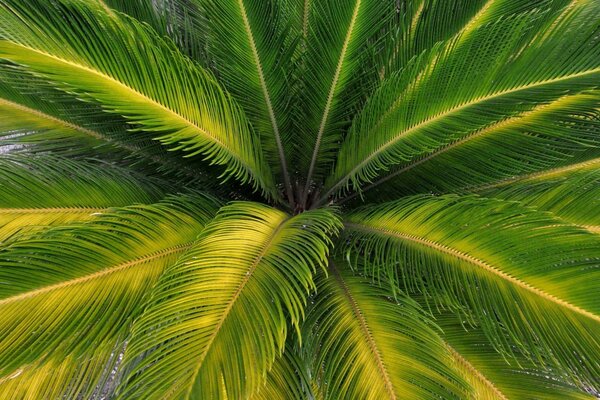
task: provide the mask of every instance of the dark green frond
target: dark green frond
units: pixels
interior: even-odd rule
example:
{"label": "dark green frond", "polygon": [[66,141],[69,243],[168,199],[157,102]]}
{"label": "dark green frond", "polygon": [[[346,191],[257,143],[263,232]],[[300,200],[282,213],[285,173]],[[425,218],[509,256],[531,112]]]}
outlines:
{"label": "dark green frond", "polygon": [[435,307],[449,307],[473,323],[479,324],[497,349],[509,355],[515,345],[537,364],[560,370],[583,387],[595,385],[600,372],[599,360],[594,356],[600,353],[600,303],[594,289],[599,283],[600,243],[597,236],[556,219],[547,214],[522,207],[513,202],[467,197],[446,196],[442,197],[415,197],[371,207],[351,213],[346,224],[348,239],[346,246],[350,263],[357,265],[376,281],[389,283],[412,293],[423,293]]}
{"label": "dark green frond", "polygon": [[[368,58],[363,56],[379,30],[392,15],[394,5],[390,2],[375,0],[324,0],[309,2],[308,7],[307,35],[304,54],[305,69],[302,78],[302,92],[299,105],[296,136],[299,174],[309,187],[313,179],[319,186],[326,173],[331,168],[343,129],[355,111],[357,101],[364,99],[364,90],[360,87],[367,86],[378,73]],[[313,189],[306,187],[304,198],[308,197],[308,191]]]}
{"label": "dark green frond", "polygon": [[291,114],[289,96],[292,66],[291,61],[294,54],[294,42],[288,39],[290,28],[285,18],[285,2],[268,0],[207,0],[202,3],[207,16],[207,27],[210,31],[211,38],[209,50],[216,67],[219,78],[244,108],[250,120],[261,135],[263,148],[267,159],[279,178],[284,182],[289,201],[294,202],[287,159],[291,152],[289,136],[291,132],[290,119]]}

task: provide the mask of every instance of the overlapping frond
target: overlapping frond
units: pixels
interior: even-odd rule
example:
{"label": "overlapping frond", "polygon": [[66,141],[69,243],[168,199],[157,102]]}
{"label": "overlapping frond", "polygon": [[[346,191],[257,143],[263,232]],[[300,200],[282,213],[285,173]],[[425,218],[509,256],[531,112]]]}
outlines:
{"label": "overlapping frond", "polygon": [[435,321],[442,331],[440,335],[443,339],[454,358],[454,367],[463,372],[464,378],[473,386],[473,392],[470,398],[474,400],[538,399],[591,399],[595,397],[582,391],[578,388],[563,381],[560,376],[554,374],[550,371],[541,369],[517,352],[513,354],[514,358],[508,359],[502,356],[490,343],[481,329],[473,327],[465,327],[456,316],[449,313],[437,315]]}
{"label": "overlapping frond", "polygon": [[105,212],[108,208],[157,201],[165,194],[154,182],[140,177],[120,168],[98,162],[70,161],[66,159],[50,156],[2,155],[0,161],[0,244],[17,234],[30,233],[43,227],[77,221],[89,220],[99,213]]}
{"label": "overlapping frond", "polygon": [[368,201],[394,200],[401,194],[464,192],[480,192],[497,184],[503,184],[522,176],[554,170],[558,166],[567,166],[584,162],[599,156],[600,132],[600,92],[594,91],[562,96],[548,104],[539,105],[529,111],[507,118],[452,141],[422,156],[391,169],[387,175],[378,178],[371,184],[363,186],[362,192],[345,197],[344,202],[360,195]]}
{"label": "overlapping frond", "polygon": [[120,397],[125,399],[159,397],[198,399],[215,398],[246,398],[258,390],[276,357],[284,349],[289,323],[297,329],[303,315],[308,293],[313,287],[313,273],[325,263],[331,238],[339,227],[338,218],[329,210],[316,210],[291,217],[280,211],[260,204],[239,202],[222,208],[215,220],[210,223],[184,258],[163,275],[144,314],[134,328],[134,337],[125,355],[134,369],[130,379],[121,390]]}
{"label": "overlapping frond", "polygon": [[381,76],[386,77],[406,67],[412,58],[432,49],[438,42],[447,40],[456,36],[460,36],[460,41],[464,41],[477,32],[477,28],[489,23],[508,16],[538,9],[548,13],[548,20],[552,21],[553,17],[562,12],[565,6],[569,4],[571,0],[456,0],[452,1],[436,0],[403,0],[398,2],[397,16],[391,21],[389,28],[391,33],[381,58]]}
{"label": "overlapping frond", "polygon": [[[149,132],[163,143],[188,152],[189,157],[199,154],[211,163],[223,166],[225,177],[233,176],[242,182],[248,182],[272,197],[277,196],[268,167],[263,160],[259,142],[240,108],[219,86],[213,77],[179,53],[152,31],[134,20],[108,12],[99,5],[75,0],[63,0],[49,4],[45,1],[35,0],[26,2],[3,0],[0,9],[0,57],[7,59],[49,79],[64,90],[73,91],[102,103],[107,110],[124,116],[138,128]],[[55,24],[51,22],[65,19],[76,23]]]}
{"label": "overlapping frond", "polygon": [[[14,243],[0,251],[0,365],[0,393],[12,394],[17,398],[38,384],[40,378],[44,383],[28,398],[41,398],[45,390],[62,388],[62,395],[77,386],[83,390],[73,398],[94,390],[105,373],[103,364],[109,364],[111,353],[121,351],[133,320],[139,314],[144,299],[167,265],[173,264],[192,244],[206,222],[216,212],[217,204],[214,200],[200,195],[171,197],[160,203],[119,208],[87,223],[53,228]],[[22,383],[16,392],[10,393],[13,378],[18,380],[21,375],[35,380]],[[82,371],[68,371],[76,359],[81,361]],[[48,376],[39,375],[45,370]]]}
{"label": "overlapping frond", "polygon": [[259,0],[207,0],[201,3],[206,13],[207,27],[210,31],[211,40],[209,44],[210,54],[216,65],[220,81],[224,84],[243,107],[254,126],[261,134],[263,148],[267,159],[284,185],[289,201],[294,201],[287,158],[290,154],[291,113],[290,90],[290,75],[293,70],[291,61],[294,54],[295,42],[289,39],[290,27],[285,14],[286,10],[285,1]]}
{"label": "overlapping frond", "polygon": [[543,213],[507,201],[469,197],[425,197],[419,196],[367,208],[351,213],[346,224],[348,235],[347,249],[350,262],[359,262],[363,271],[378,281],[388,282],[407,291],[423,293],[436,307],[450,307],[468,320],[480,325],[495,347],[509,355],[515,345],[530,359],[538,364],[561,371],[583,387],[593,387],[597,382],[600,366],[597,356],[600,352],[600,303],[595,291],[599,284],[597,270],[600,260],[600,243],[595,235]]}
{"label": "overlapping frond", "polygon": [[449,366],[452,359],[450,354],[445,348],[436,331],[415,303],[403,296],[392,302],[385,291],[348,272],[330,264],[329,276],[319,275],[317,293],[305,324],[308,349],[314,352],[312,375],[325,399],[396,399],[461,398],[467,390]]}
{"label": "overlapping frond", "polygon": [[[347,138],[341,147],[336,167],[326,186],[329,190],[323,198],[351,189],[360,191],[361,185],[387,173],[393,166],[419,159],[442,147],[462,139],[475,132],[553,101],[568,94],[573,94],[596,87],[600,76],[600,48],[596,21],[600,15],[600,8],[596,2],[580,2],[554,19],[547,20],[553,13],[537,10],[506,17],[478,28],[465,38],[459,35],[416,58],[405,68],[385,81],[354,121]],[[546,31],[542,34],[536,29],[543,26]]]}
{"label": "overlapping frond", "polygon": [[[320,184],[326,172],[330,170],[343,129],[353,114],[358,100],[364,98],[365,88],[378,75],[375,67],[365,54],[365,50],[370,46],[378,31],[392,15],[395,5],[391,2],[372,0],[325,0],[308,2],[305,48],[303,59],[306,65],[303,69],[301,98],[299,102],[300,111],[297,117],[297,149],[300,176],[310,185],[311,179]],[[305,190],[304,199],[309,194]]]}
{"label": "overlapping frond", "polygon": [[509,200],[515,200],[527,205],[533,206],[540,210],[549,211],[562,219],[594,232],[600,233],[600,159],[594,159],[566,168],[562,168],[548,171],[542,174],[532,174],[517,180],[509,180],[496,186],[492,186],[480,192],[483,196],[494,197]]}
{"label": "overlapping frond", "polygon": [[266,376],[266,379],[263,385],[255,394],[250,397],[251,400],[271,400],[275,399],[304,400],[308,398],[314,398],[311,388],[311,379],[309,376],[309,368],[298,345],[294,343],[293,335],[289,335],[284,351],[275,361]]}

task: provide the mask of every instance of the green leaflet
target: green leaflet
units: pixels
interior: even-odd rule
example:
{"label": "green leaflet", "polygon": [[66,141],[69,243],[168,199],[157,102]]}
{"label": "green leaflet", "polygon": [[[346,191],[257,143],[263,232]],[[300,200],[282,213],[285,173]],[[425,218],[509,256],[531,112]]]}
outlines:
{"label": "green leaflet", "polygon": [[531,359],[537,363],[559,369],[584,387],[593,383],[600,367],[592,355],[599,353],[600,305],[593,289],[599,282],[595,267],[600,259],[600,245],[596,236],[539,212],[521,207],[514,203],[496,200],[454,196],[436,197],[418,196],[359,210],[349,215],[347,224],[348,240],[346,247],[350,261],[357,262],[366,273],[378,281],[388,281],[394,286],[413,293],[423,293],[436,307],[449,307],[480,326],[496,348],[510,355],[515,344]]}
{"label": "green leaflet", "polygon": [[278,210],[255,203],[239,202],[222,208],[216,219],[209,224],[185,257],[163,275],[144,314],[133,328],[133,338],[125,356],[134,372],[120,391],[120,398],[159,398],[163,396],[194,399],[219,398],[244,398],[256,392],[263,383],[265,375],[284,347],[289,323],[297,329],[303,317],[308,292],[314,288],[313,273],[325,264],[331,237],[338,231],[339,221],[331,210],[316,210],[291,217]]}
{"label": "green leaflet", "polygon": [[[271,174],[262,159],[260,146],[238,105],[221,89],[212,76],[175,51],[173,47],[164,42],[151,31],[133,20],[103,12],[101,8],[74,0],[64,0],[56,6],[46,7],[40,3],[37,7],[30,2],[26,6],[19,2],[5,1],[0,9],[0,27],[11,27],[0,31],[0,55],[50,79],[65,90],[74,90],[101,103],[109,111],[120,114],[165,144],[188,152],[187,156],[201,155],[213,164],[225,166],[224,176],[232,176],[244,183],[248,182],[275,197]],[[50,21],[61,18],[66,11],[71,18],[78,18],[79,24],[64,24],[57,28]],[[149,56],[155,61],[146,63]],[[74,36],[81,40],[68,40]]]}
{"label": "green leaflet", "polygon": [[329,276],[319,275],[316,295],[305,325],[308,339],[308,350],[312,353],[313,363],[312,374],[325,399],[357,398],[364,399],[398,399],[461,398],[466,390],[460,383],[460,379],[448,366],[451,362],[451,357],[444,347],[436,331],[415,303],[404,297],[391,301],[385,292],[346,270],[341,270],[330,263]]}
{"label": "green leaflet", "polygon": [[[88,223],[50,229],[15,243],[0,251],[0,280],[3,284],[0,288],[0,374],[3,378],[0,384],[0,393],[11,394],[12,380],[22,374],[34,377],[31,396],[39,398],[45,389],[62,386],[63,394],[74,387],[81,387],[79,395],[94,390],[104,373],[104,368],[91,366],[95,363],[107,364],[112,351],[122,346],[134,318],[141,310],[144,298],[167,266],[174,263],[191,245],[205,223],[216,210],[216,201],[203,196],[168,197],[161,203],[116,209]],[[39,392],[35,392],[36,380],[43,379],[42,370],[75,359],[90,361],[91,371],[78,375],[68,371],[57,372],[52,381],[38,387]],[[26,393],[29,385],[23,385],[13,394]]]}

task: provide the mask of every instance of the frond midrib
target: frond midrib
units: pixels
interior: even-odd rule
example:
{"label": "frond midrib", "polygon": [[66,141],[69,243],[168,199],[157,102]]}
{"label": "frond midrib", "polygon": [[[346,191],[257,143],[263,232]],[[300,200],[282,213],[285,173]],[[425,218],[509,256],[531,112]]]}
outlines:
{"label": "frond midrib", "polygon": [[338,284],[352,311],[352,313],[356,318],[360,328],[364,336],[374,358],[381,377],[383,380],[386,390],[390,396],[390,399],[395,400],[397,399],[391,379],[388,373],[377,345],[374,340],[365,318],[356,301],[333,262],[330,262],[330,269],[334,278]]}
{"label": "frond midrib", "polygon": [[460,364],[461,364],[469,371],[482,383],[493,393],[501,400],[508,400],[508,398],[497,388],[495,384],[491,381],[472,364],[466,359],[455,349],[451,346],[448,342],[444,341],[446,347],[455,360]]}
{"label": "frond midrib", "polygon": [[600,72],[600,68],[593,69],[542,81],[501,91],[488,96],[484,96],[452,108],[444,112],[427,119],[396,135],[384,144],[380,146],[367,157],[359,163],[348,173],[334,183],[321,200],[325,200],[358,171],[380,154],[398,142],[405,136],[419,129],[464,109],[496,98],[537,87],[577,78],[588,75]]}
{"label": "frond midrib", "polygon": [[532,293],[541,298],[554,303],[573,312],[600,323],[600,316],[572,304],[566,301],[556,297],[521,280],[506,273],[486,262],[456,249],[422,237],[403,233],[392,230],[351,222],[345,222],[344,225],[348,228],[387,235],[403,240],[412,242],[429,248],[444,254],[452,256],[484,270],[512,284]]}
{"label": "frond midrib", "polygon": [[246,285],[249,281],[260,262],[267,252],[279,233],[291,218],[291,217],[287,215],[281,219],[281,220],[273,231],[268,239],[264,244],[260,252],[249,266],[246,274],[233,294],[216,326],[208,339],[204,350],[198,358],[197,366],[190,379],[190,385],[188,389],[186,398],[189,398],[193,389],[195,382],[205,359],[211,349],[212,344],[216,338],[239,296]]}
{"label": "frond midrib", "polygon": [[91,274],[61,282],[56,284],[43,287],[2,299],[0,299],[0,306],[30,298],[42,294],[77,284],[83,283],[122,271],[141,264],[164,257],[168,256],[175,253],[182,252],[191,247],[192,242],[166,248],[136,259],[119,264],[113,267],[101,270]]}
{"label": "frond midrib", "polygon": [[287,162],[280,134],[271,99],[265,78],[260,56],[258,52],[244,3],[244,0],[238,0],[238,3],[244,24],[245,31],[247,35],[256,67],[263,95],[273,130],[277,146],[287,195],[292,209],[294,208],[294,201],[288,168],[287,167]]}
{"label": "frond midrib", "polygon": [[350,42],[356,21],[361,5],[361,0],[356,0],[352,16],[340,54],[336,68],[329,91],[325,107],[323,112],[321,121],[315,142],[315,146],[313,152],[306,181],[306,185],[303,196],[303,202],[305,204],[310,184],[319,152],[322,137],[328,118],[337,85],[345,59],[348,46]]}

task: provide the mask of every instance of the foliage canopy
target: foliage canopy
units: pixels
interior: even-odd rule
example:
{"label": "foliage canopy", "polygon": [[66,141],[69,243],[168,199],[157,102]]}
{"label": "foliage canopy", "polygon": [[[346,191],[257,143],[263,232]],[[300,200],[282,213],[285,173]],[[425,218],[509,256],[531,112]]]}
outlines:
{"label": "foliage canopy", "polygon": [[600,397],[600,1],[587,0],[0,0],[0,399],[580,399]]}

